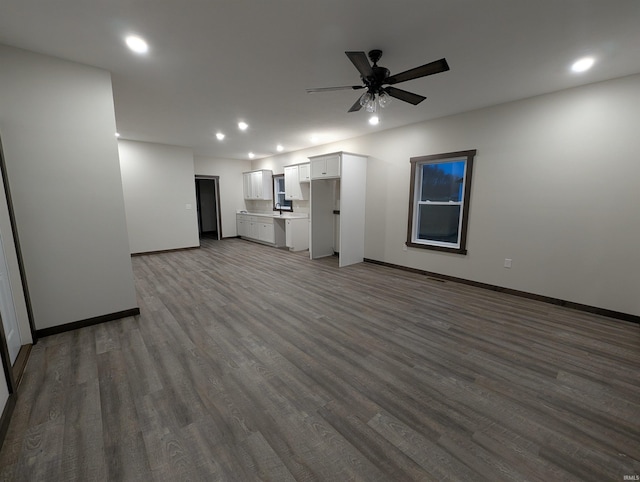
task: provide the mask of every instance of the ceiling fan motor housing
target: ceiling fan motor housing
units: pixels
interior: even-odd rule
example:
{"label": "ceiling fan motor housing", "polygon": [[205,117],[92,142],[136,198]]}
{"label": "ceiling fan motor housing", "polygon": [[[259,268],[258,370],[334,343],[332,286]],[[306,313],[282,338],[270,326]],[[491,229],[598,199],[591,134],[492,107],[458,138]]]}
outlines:
{"label": "ceiling fan motor housing", "polygon": [[388,68],[378,66],[377,63],[380,59],[382,55],[382,50],[375,49],[368,52],[368,56],[373,65],[371,66],[372,74],[362,78],[369,92],[374,94],[382,92],[382,85],[386,79],[391,74]]}

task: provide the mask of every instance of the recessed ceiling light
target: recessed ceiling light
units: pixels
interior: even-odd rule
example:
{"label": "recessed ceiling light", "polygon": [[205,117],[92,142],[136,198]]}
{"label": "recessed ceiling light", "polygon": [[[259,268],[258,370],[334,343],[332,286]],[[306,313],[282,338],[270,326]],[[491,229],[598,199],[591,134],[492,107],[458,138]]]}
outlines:
{"label": "recessed ceiling light", "polygon": [[379,117],[376,115],[372,115],[369,119],[369,124],[374,125],[378,125],[379,123]]}
{"label": "recessed ceiling light", "polygon": [[253,152],[249,152],[248,155],[249,158],[252,159],[256,156],[255,155]]}
{"label": "recessed ceiling light", "polygon": [[315,143],[319,142],[319,137],[317,135],[313,135],[310,137],[310,141],[313,143]]}
{"label": "recessed ceiling light", "polygon": [[238,128],[243,131],[247,129],[249,126],[246,122],[242,121],[238,123]]}
{"label": "recessed ceiling light", "polygon": [[578,60],[572,64],[571,69],[574,72],[580,73],[588,70],[592,67],[594,63],[594,59],[591,57],[586,57]]}
{"label": "recessed ceiling light", "polygon": [[284,149],[284,147],[280,144],[278,144],[276,148],[278,152],[282,152]]}
{"label": "recessed ceiling light", "polygon": [[115,135],[116,138],[119,138],[120,137],[120,133],[116,132]]}
{"label": "recessed ceiling light", "polygon": [[128,47],[134,52],[142,54],[148,52],[148,45],[145,40],[138,36],[132,36],[128,36],[125,40]]}
{"label": "recessed ceiling light", "polygon": [[220,132],[216,133],[216,138],[221,141],[225,138],[225,134],[224,134]]}

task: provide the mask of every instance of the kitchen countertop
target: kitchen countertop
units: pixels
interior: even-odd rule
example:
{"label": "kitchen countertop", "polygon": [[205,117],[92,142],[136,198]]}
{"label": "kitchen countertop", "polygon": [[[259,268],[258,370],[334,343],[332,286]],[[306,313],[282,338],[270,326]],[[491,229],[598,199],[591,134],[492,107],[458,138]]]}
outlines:
{"label": "kitchen countertop", "polygon": [[276,219],[305,219],[309,217],[308,213],[283,212],[281,215],[278,211],[264,213],[266,212],[248,212],[238,211],[237,214],[249,215],[250,216],[268,217]]}

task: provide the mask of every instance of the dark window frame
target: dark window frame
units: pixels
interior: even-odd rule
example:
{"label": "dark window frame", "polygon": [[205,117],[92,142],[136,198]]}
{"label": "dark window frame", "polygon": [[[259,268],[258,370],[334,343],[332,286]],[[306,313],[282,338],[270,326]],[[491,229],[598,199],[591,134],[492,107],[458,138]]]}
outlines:
{"label": "dark window frame", "polygon": [[[281,209],[276,207],[278,203],[278,193],[276,190],[276,180],[281,178],[284,186],[284,174],[274,174],[272,177],[272,186],[273,194],[272,198],[273,200],[273,211],[278,211]],[[293,212],[293,201],[289,200],[288,202],[285,198],[285,205],[281,206],[282,211]],[[285,196],[286,199],[286,193]]]}
{"label": "dark window frame", "polygon": [[[476,150],[468,150],[415,157],[410,158],[411,167],[410,184],[409,207],[407,238],[406,244],[408,247],[433,250],[466,255],[467,253],[466,245],[473,167],[473,162],[476,154]],[[414,215],[417,211],[417,206],[418,202],[416,198],[416,176],[418,173],[418,166],[426,164],[433,164],[464,158],[466,163],[464,182],[464,188],[462,206],[462,219],[460,233],[459,247],[453,247],[431,244],[427,241],[417,242],[414,237]]]}

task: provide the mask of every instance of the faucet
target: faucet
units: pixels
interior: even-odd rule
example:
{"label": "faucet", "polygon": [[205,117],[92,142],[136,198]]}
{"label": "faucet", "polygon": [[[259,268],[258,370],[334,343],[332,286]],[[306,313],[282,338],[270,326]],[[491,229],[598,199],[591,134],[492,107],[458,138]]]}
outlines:
{"label": "faucet", "polygon": [[279,202],[275,204],[275,208],[278,209],[279,209],[279,213],[281,217],[282,213],[282,208],[280,203]]}

